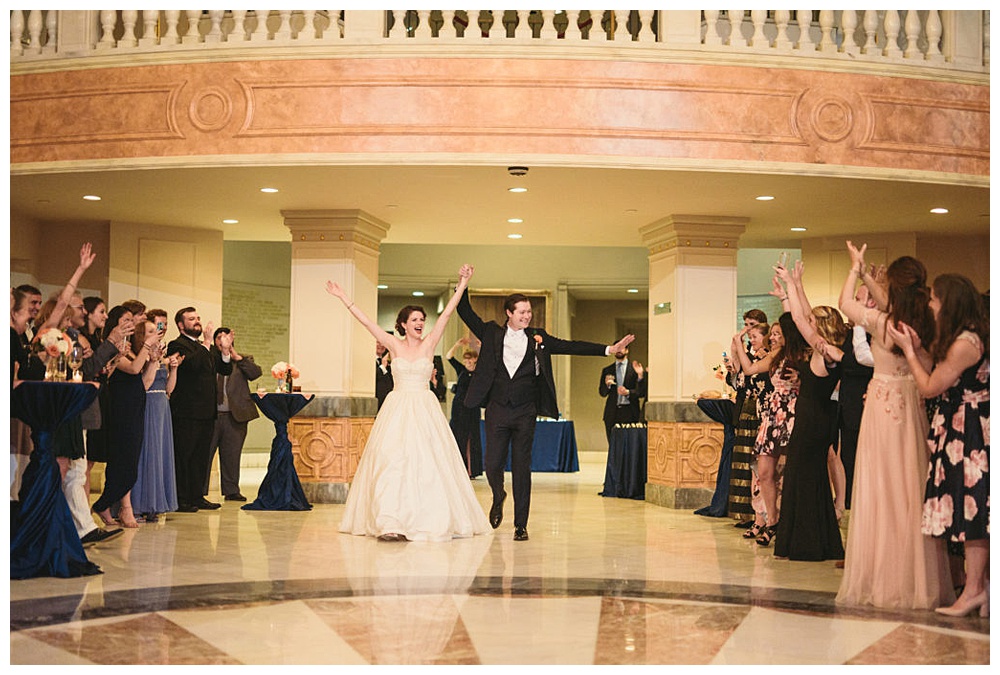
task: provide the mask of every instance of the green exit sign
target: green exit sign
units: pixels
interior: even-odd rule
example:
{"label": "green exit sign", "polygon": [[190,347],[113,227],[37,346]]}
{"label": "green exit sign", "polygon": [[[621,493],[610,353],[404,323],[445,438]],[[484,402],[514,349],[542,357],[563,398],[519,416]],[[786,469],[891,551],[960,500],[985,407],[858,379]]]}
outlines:
{"label": "green exit sign", "polygon": [[657,303],[654,307],[654,315],[667,314],[671,313],[671,302],[665,302],[663,303]]}

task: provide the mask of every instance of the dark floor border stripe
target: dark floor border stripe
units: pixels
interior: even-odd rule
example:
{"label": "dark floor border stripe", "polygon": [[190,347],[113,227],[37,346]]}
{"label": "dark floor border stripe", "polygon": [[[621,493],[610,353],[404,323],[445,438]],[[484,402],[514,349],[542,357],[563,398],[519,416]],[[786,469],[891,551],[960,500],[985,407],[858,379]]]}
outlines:
{"label": "dark floor border stripe", "polygon": [[288,601],[402,595],[466,594],[478,597],[527,597],[550,598],[581,597],[611,597],[641,600],[672,600],[749,606],[838,618],[892,621],[989,634],[989,620],[978,618],[954,619],[929,611],[884,610],[866,607],[847,607],[835,605],[835,593],[817,591],[724,584],[600,578],[489,577],[479,576],[468,582],[458,579],[434,577],[400,577],[388,583],[386,578],[265,580],[134,589],[102,593],[100,606],[91,606],[92,594],[86,593],[12,601],[10,605],[10,632],[71,622],[170,610],[202,609]]}

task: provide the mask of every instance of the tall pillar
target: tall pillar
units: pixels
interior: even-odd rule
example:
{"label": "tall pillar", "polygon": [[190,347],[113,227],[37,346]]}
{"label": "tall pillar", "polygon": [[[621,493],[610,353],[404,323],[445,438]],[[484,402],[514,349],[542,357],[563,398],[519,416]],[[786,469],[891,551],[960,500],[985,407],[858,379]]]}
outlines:
{"label": "tall pillar", "polygon": [[281,211],[292,236],[292,254],[290,296],[289,360],[302,374],[297,382],[305,394],[314,393],[317,397],[289,423],[288,434],[292,442],[296,469],[309,501],[324,503],[343,503],[376,414],[374,394],[374,339],[325,288],[327,280],[336,281],[368,316],[376,318],[379,245],[388,233],[389,225],[360,210]]}
{"label": "tall pillar", "polygon": [[650,252],[649,278],[649,361],[650,381],[646,417],[649,423],[646,501],[674,508],[698,508],[710,502],[715,483],[723,437],[722,426],[711,422],[697,407],[694,397],[705,390],[722,389],[711,368],[722,362],[722,351],[727,351],[736,323],[736,259],[738,238],[745,230],[748,218],[686,215],[671,215],[639,230]]}

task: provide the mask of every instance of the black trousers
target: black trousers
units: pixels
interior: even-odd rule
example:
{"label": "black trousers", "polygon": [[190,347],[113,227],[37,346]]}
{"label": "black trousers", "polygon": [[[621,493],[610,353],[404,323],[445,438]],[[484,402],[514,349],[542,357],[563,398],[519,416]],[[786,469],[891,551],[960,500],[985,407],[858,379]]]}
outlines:
{"label": "black trousers", "polygon": [[203,490],[207,476],[209,461],[209,450],[214,430],[215,419],[195,419],[174,417],[172,421],[172,427],[174,439],[175,469],[178,505],[198,505],[203,497]]}
{"label": "black trousers", "polygon": [[485,473],[495,501],[499,500],[504,490],[504,473],[509,451],[511,458],[512,488],[514,504],[514,527],[526,527],[530,508],[531,488],[531,456],[536,420],[536,404],[532,402],[518,407],[509,407],[492,403],[488,404],[485,411],[486,442],[485,457]]}

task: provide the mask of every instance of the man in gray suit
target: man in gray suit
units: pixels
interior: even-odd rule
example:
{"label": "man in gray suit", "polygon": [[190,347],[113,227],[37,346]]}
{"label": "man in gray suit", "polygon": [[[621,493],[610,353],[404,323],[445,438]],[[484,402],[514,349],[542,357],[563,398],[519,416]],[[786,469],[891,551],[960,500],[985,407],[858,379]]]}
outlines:
{"label": "man in gray suit", "polygon": [[[218,375],[217,398],[217,415],[209,453],[204,494],[209,492],[211,465],[217,449],[219,453],[221,491],[227,501],[246,501],[239,488],[241,455],[249,421],[260,416],[251,397],[248,382],[260,378],[262,371],[251,355],[242,355],[237,352],[234,334],[232,343],[228,350],[233,366],[231,375]],[[230,328],[220,327],[214,331],[212,351],[223,351],[220,336],[233,334]]]}

